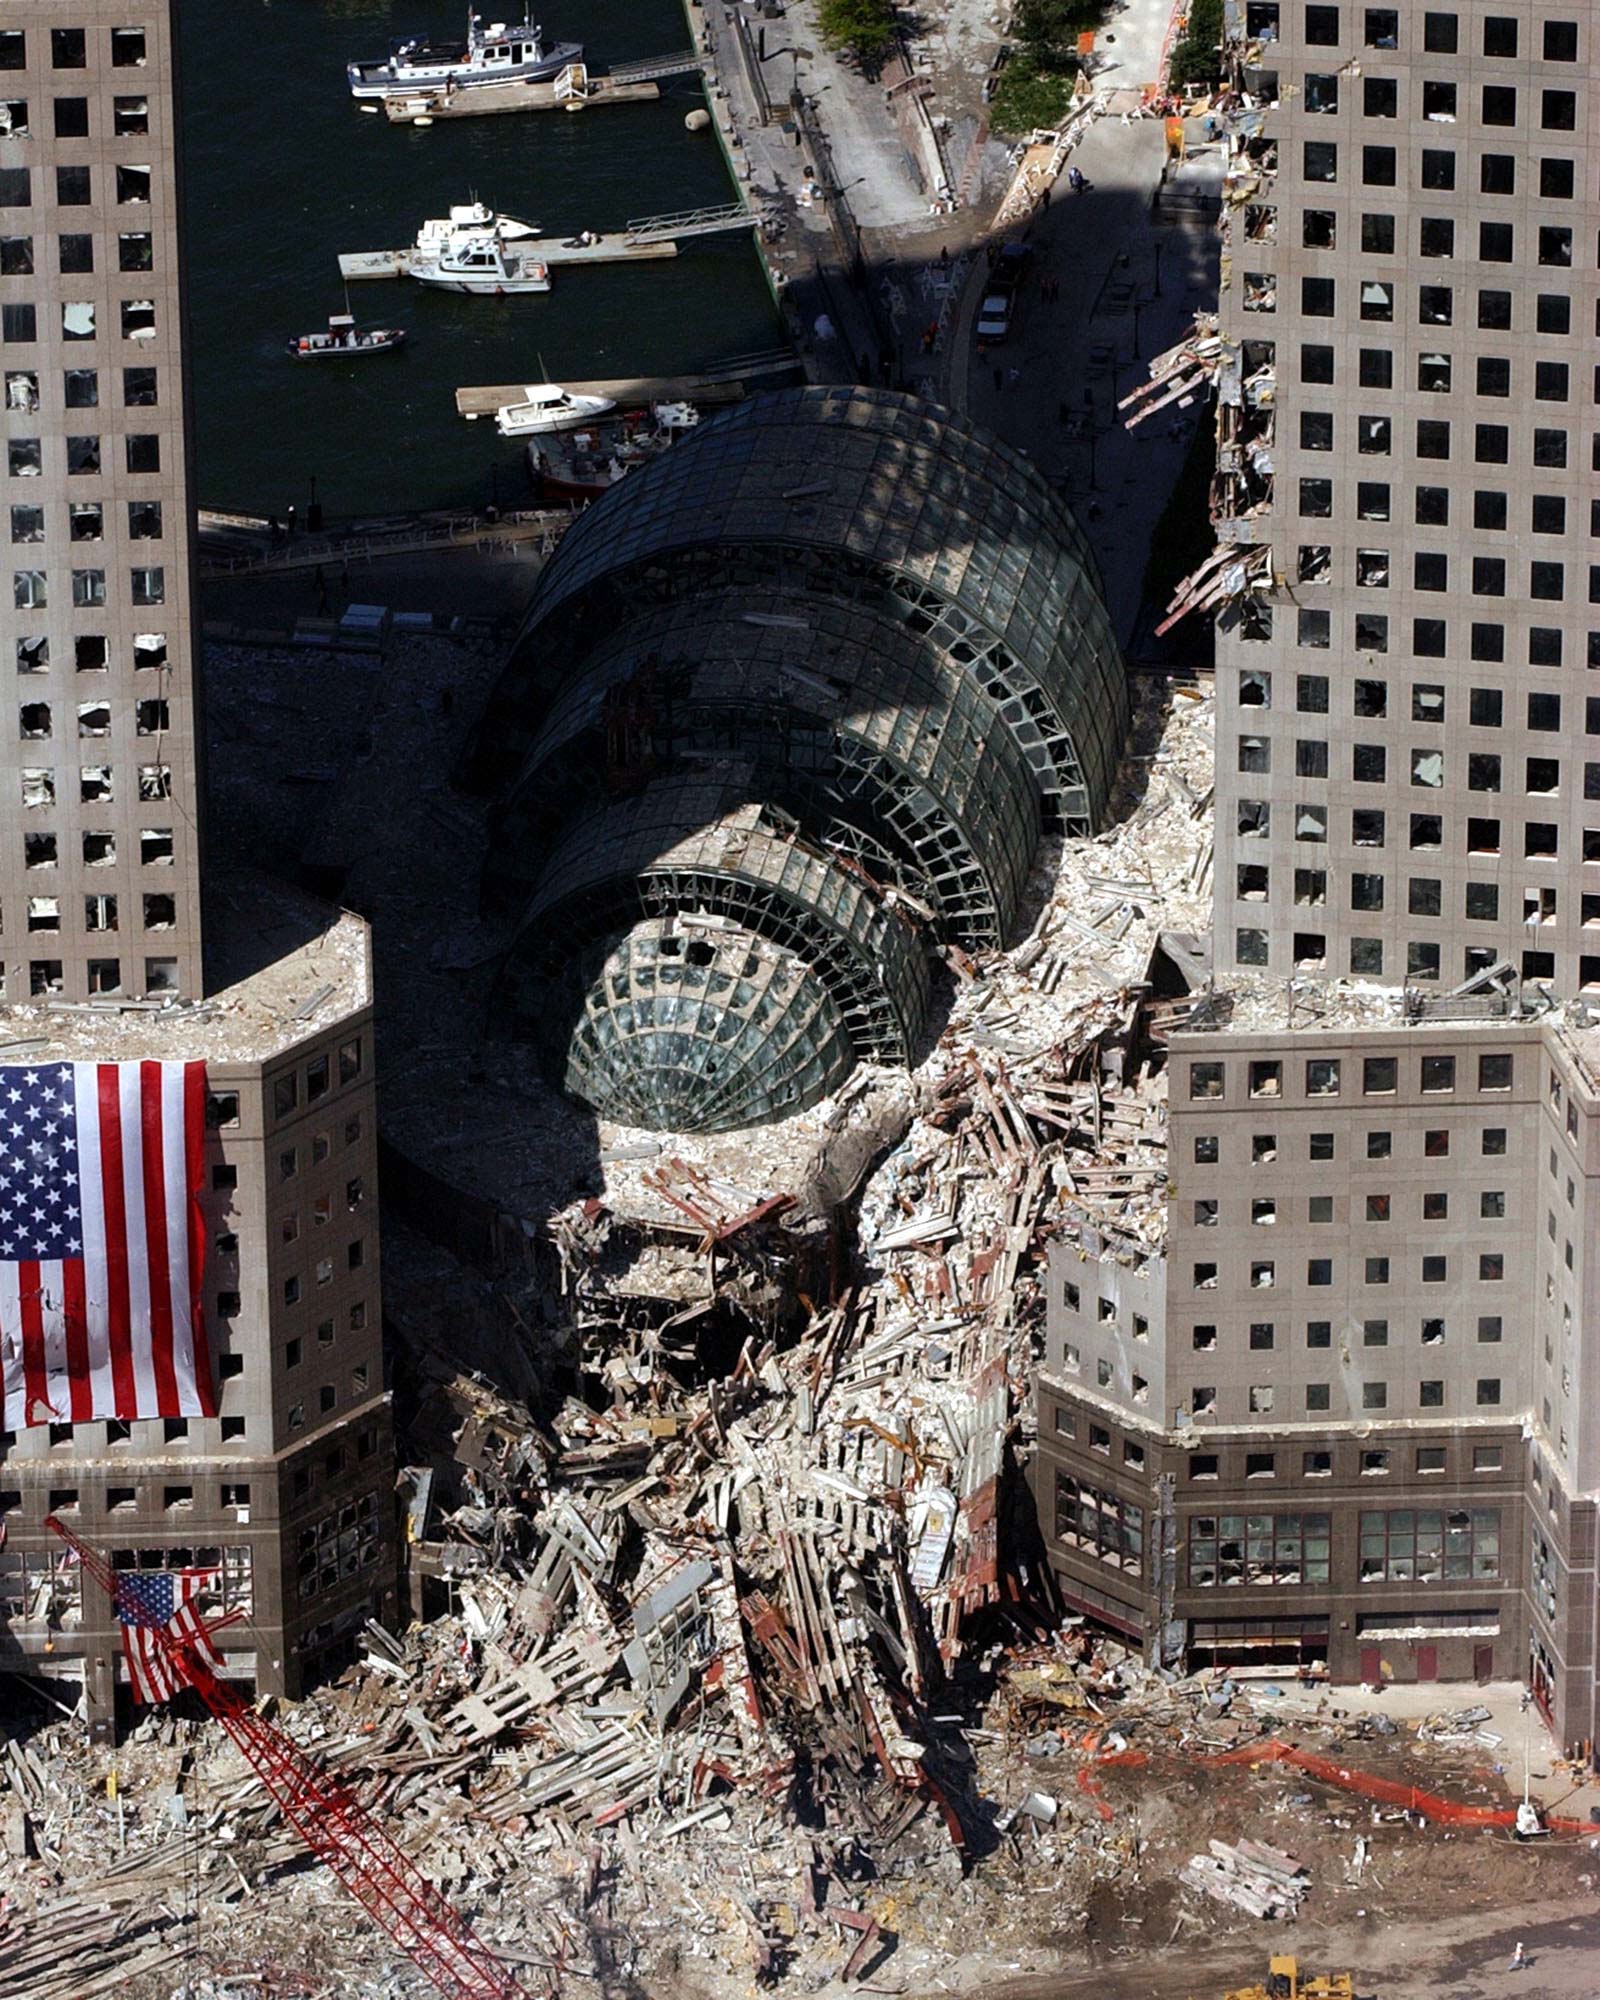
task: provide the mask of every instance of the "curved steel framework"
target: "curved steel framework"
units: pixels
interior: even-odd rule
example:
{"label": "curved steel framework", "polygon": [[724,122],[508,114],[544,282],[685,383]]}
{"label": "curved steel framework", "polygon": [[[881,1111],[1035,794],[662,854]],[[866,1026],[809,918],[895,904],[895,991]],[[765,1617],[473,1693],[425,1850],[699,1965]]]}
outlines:
{"label": "curved steel framework", "polygon": [[615,486],[574,524],[545,570],[477,737],[476,775],[501,787],[484,880],[486,899],[519,918],[494,991],[495,1026],[542,1047],[552,1075],[604,1115],[657,1129],[727,1130],[785,1115],[836,1089],[856,1060],[914,1061],[930,1003],[931,938],[979,949],[1004,944],[1045,820],[1086,832],[1103,824],[1127,725],[1126,684],[1088,548],[1068,510],[1026,459],[960,419],[904,395],[856,388],[793,390],[736,405]]}
{"label": "curved steel framework", "polygon": [[565,1088],[608,1118],[652,1130],[709,1131],[739,1129],[805,1108],[839,1086],[854,1065],[851,1043],[824,981],[796,957],[743,928],[694,917],[644,918],[608,949],[585,986],[580,1017],[567,1049]]}
{"label": "curved steel framework", "polygon": [[640,917],[663,918],[676,914],[724,920],[792,953],[824,983],[856,1057],[903,1064],[912,1058],[926,1015],[929,993],[928,963],[914,932],[853,870],[807,844],[781,813],[747,803],[749,773],[735,770],[711,777],[671,776],[574,824],[551,854],[542,882],[525,911],[496,986],[496,1010],[504,1030],[546,1046],[569,1033],[575,983],[586,989],[589,977],[580,967],[585,946],[629,932]]}
{"label": "curved steel framework", "polygon": [[1093,559],[1069,511],[1028,461],[964,421],[910,397],[882,390],[812,388],[753,398],[706,424],[603,496],[568,533],[540,582],[480,743],[485,763],[509,775],[502,758],[515,758],[578,662],[639,604],[671,604],[720,584],[820,590],[888,610],[972,677],[1002,714],[1033,770],[1046,817],[1085,831],[1101,825],[1125,734],[1128,701],[1120,656],[1101,600]]}
{"label": "curved steel framework", "polygon": [[854,855],[932,910],[940,929],[967,948],[998,946],[1017,907],[1040,829],[1037,802],[1026,765],[1006,724],[968,678],[897,625],[854,604],[795,594],[721,592],[637,615],[593,655],[556,703],[497,816],[486,886],[502,906],[525,896],[544,848],[576,805],[614,781],[737,754],[754,770],[754,796],[786,807],[825,846]]}

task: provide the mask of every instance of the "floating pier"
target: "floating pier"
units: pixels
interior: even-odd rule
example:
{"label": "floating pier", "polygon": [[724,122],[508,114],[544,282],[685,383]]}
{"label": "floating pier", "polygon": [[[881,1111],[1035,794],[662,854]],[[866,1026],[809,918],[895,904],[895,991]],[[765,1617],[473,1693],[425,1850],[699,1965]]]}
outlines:
{"label": "floating pier", "polygon": [[597,74],[581,62],[567,65],[553,80],[478,84],[460,90],[428,89],[385,100],[382,108],[390,122],[409,123],[511,113],[557,110],[580,111],[595,106],[653,101],[661,97],[660,82],[668,77],[700,73],[705,59],[692,51],[618,66]]}
{"label": "floating pier", "polygon": [[[718,406],[736,402],[753,391],[756,383],[770,384],[794,378],[801,370],[797,359],[788,350],[776,350],[726,364],[706,374],[664,378],[619,378],[581,382],[564,380],[562,385],[575,395],[606,396],[622,409],[658,402],[688,401],[700,406]],[[469,420],[493,415],[497,410],[524,399],[526,391],[523,381],[509,385],[462,387],[454,392],[458,413]]]}
{"label": "floating pier", "polygon": [[[669,258],[679,255],[679,240],[730,232],[758,225],[763,217],[741,201],[628,221],[622,230],[600,235],[584,245],[544,238],[520,239],[517,245],[550,266],[597,264]],[[408,275],[412,251],[404,250],[341,254],[338,260],[341,276],[347,281],[399,278]]]}
{"label": "floating pier", "polygon": [[[619,232],[585,245],[570,245],[544,239],[519,239],[516,247],[550,266],[591,265],[672,258],[679,254],[675,241],[631,242]],[[338,261],[341,276],[347,281],[401,278],[409,275],[411,250],[401,250],[340,254]]]}

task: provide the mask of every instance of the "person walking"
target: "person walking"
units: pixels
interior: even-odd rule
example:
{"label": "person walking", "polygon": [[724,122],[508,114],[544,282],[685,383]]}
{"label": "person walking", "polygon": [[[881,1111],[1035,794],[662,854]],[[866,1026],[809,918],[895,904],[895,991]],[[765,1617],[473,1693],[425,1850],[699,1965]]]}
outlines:
{"label": "person walking", "polygon": [[1530,1963],[1526,1953],[1524,1943],[1519,1940],[1515,1946],[1508,1970],[1526,1969]]}
{"label": "person walking", "polygon": [[1003,372],[1000,366],[996,365],[993,369],[993,383],[995,392],[1000,394],[1003,384]]}

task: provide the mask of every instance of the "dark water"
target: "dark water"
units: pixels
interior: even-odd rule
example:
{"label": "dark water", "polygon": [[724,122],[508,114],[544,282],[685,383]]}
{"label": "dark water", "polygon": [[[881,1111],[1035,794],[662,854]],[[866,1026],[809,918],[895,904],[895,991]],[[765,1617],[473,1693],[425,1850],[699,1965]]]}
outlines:
{"label": "dark water", "polygon": [[[703,240],[672,261],[553,272],[551,293],[497,301],[442,294],[403,280],[352,285],[349,300],[363,324],[405,325],[412,341],[402,353],[348,363],[291,364],[281,343],[344,308],[337,254],[406,246],[422,221],[472,197],[541,225],[552,237],[732,198],[715,134],[685,132],[684,115],[704,101],[696,77],[667,81],[660,102],[583,112],[494,116],[417,129],[357,111],[345,87],[345,62],[382,54],[391,35],[418,29],[462,32],[466,6],[451,0],[181,0],[188,258],[200,504],[281,513],[294,501],[304,513],[314,475],[322,503],[333,515],[480,503],[494,496],[515,505],[526,495],[519,447],[502,443],[487,420],[468,425],[453,410],[456,386],[541,379],[541,356],[552,380],[686,372],[775,345],[778,327],[755,251],[744,235]],[[681,50],[690,40],[678,0],[549,0],[537,15],[552,38],[581,40],[597,65]],[[479,3],[492,18],[520,15],[516,0]]]}

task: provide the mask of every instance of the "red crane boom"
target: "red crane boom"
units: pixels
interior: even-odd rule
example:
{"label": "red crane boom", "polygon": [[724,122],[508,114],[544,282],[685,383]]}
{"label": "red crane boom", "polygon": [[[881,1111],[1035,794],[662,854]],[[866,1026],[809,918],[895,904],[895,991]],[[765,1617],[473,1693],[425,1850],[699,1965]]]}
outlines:
{"label": "red crane boom", "polygon": [[[193,1650],[163,1628],[152,1634],[164,1648],[177,1676],[195,1691],[244,1756],[297,1834],[447,2000],[526,2000],[525,1991],[500,1960],[478,1940],[467,1923],[351,1793],[326,1772],[282,1730],[263,1718]],[[82,1566],[116,1602],[116,1575],[106,1558],[53,1515],[45,1523],[76,1552]]]}

